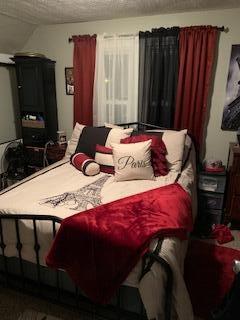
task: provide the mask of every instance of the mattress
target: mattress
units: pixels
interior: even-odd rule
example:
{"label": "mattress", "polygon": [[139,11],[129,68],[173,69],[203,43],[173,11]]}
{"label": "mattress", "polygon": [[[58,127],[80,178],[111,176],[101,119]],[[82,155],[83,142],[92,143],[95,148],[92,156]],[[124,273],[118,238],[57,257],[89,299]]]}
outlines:
{"label": "mattress", "polygon": [[[177,172],[171,171],[165,176],[158,177],[154,180],[138,180],[119,182],[115,182],[113,176],[101,173],[93,177],[85,176],[71,165],[67,158],[46,168],[15,185],[2,191],[0,197],[0,213],[13,214],[26,214],[51,215],[62,219],[95,206],[111,202],[118,199],[173,183],[178,179],[178,183],[192,196],[193,216],[196,214],[195,165],[194,151],[192,149],[190,156],[180,177]],[[187,242],[172,238],[164,240],[160,254],[168,261],[173,270],[175,280],[174,295],[176,312],[179,319],[192,320],[191,306],[182,276],[184,258],[186,253]],[[138,287],[149,318],[161,319],[164,301],[163,296],[164,288],[163,284],[165,275],[159,266],[155,265],[139,284],[142,261],[139,262],[123,284]],[[21,220],[19,225],[22,245],[22,259],[32,262],[36,262],[36,257],[34,249],[33,226],[32,221]],[[39,256],[41,265],[45,266],[45,256],[49,249],[52,241],[52,223],[45,221],[37,221],[37,230],[40,247]],[[5,252],[6,256],[17,256],[16,244],[15,225],[13,221],[3,221],[3,235],[6,246]],[[151,248],[156,247],[156,239],[151,242]]]}

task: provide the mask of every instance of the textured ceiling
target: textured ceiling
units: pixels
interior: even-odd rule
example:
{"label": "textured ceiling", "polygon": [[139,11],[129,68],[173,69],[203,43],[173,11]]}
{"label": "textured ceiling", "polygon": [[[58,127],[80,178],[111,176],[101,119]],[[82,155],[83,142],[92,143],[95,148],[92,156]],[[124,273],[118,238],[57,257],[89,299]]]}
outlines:
{"label": "textured ceiling", "polygon": [[240,7],[240,0],[0,0],[0,13],[27,23],[39,25],[40,24],[51,24],[64,23],[79,22],[128,17],[147,15],[166,13],[219,9]]}

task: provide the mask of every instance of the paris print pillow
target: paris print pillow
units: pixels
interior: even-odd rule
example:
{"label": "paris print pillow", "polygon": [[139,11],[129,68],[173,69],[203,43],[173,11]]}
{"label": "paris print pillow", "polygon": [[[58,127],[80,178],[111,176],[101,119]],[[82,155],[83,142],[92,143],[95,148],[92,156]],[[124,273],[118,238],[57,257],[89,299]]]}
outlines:
{"label": "paris print pillow", "polygon": [[115,171],[115,181],[138,180],[154,180],[154,174],[153,169],[151,163],[151,145],[152,139],[142,142],[127,144],[120,144],[112,143],[113,155],[113,159]]}

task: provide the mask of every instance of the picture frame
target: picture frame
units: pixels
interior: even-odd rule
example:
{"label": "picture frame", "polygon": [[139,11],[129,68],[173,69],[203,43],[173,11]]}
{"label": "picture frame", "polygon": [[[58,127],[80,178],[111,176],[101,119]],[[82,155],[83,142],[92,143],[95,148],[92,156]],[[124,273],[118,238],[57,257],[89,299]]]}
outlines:
{"label": "picture frame", "polygon": [[221,126],[222,130],[237,131],[240,127],[240,44],[234,44],[232,46],[230,60],[229,64],[229,68],[226,87],[226,95],[222,119],[222,124]]}
{"label": "picture frame", "polygon": [[66,91],[66,95],[74,95],[74,80],[73,71],[73,67],[65,67],[65,81]]}

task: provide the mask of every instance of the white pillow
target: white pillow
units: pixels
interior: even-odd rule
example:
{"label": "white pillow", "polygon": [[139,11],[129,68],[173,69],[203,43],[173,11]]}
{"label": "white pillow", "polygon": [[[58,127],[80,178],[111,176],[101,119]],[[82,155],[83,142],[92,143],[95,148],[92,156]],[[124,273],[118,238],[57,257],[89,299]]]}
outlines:
{"label": "white pillow", "polygon": [[76,122],[71,138],[68,142],[68,145],[65,153],[65,157],[70,158],[73,153],[74,155],[79,139],[79,138],[85,125],[82,125],[77,122]]}
{"label": "white pillow", "polygon": [[154,174],[153,169],[151,163],[151,145],[152,139],[142,142],[127,144],[118,144],[112,143],[111,145],[113,149],[113,159],[115,170],[115,181],[138,180],[154,180]]}
{"label": "white pillow", "polygon": [[117,128],[113,128],[109,133],[105,144],[106,147],[111,147],[111,144],[114,143],[120,143],[121,140],[130,136],[133,131],[133,128],[121,129]]}
{"label": "white pillow", "polygon": [[168,167],[170,171],[181,172],[182,162],[183,160],[185,141],[187,133],[187,129],[185,129],[180,131],[168,130],[146,130],[149,132],[163,132],[162,139],[165,144],[167,151],[166,158]]}
{"label": "white pillow", "polygon": [[[121,139],[123,139],[130,136],[134,128],[130,128],[124,129],[120,127],[116,127],[111,130],[108,135],[105,145],[106,147],[110,147],[112,142],[113,143],[120,143]],[[72,154],[74,154],[84,127],[86,127],[85,125],[79,124],[78,121],[75,125],[71,138],[68,142],[68,145],[66,150],[65,155],[66,158],[70,158]]]}

